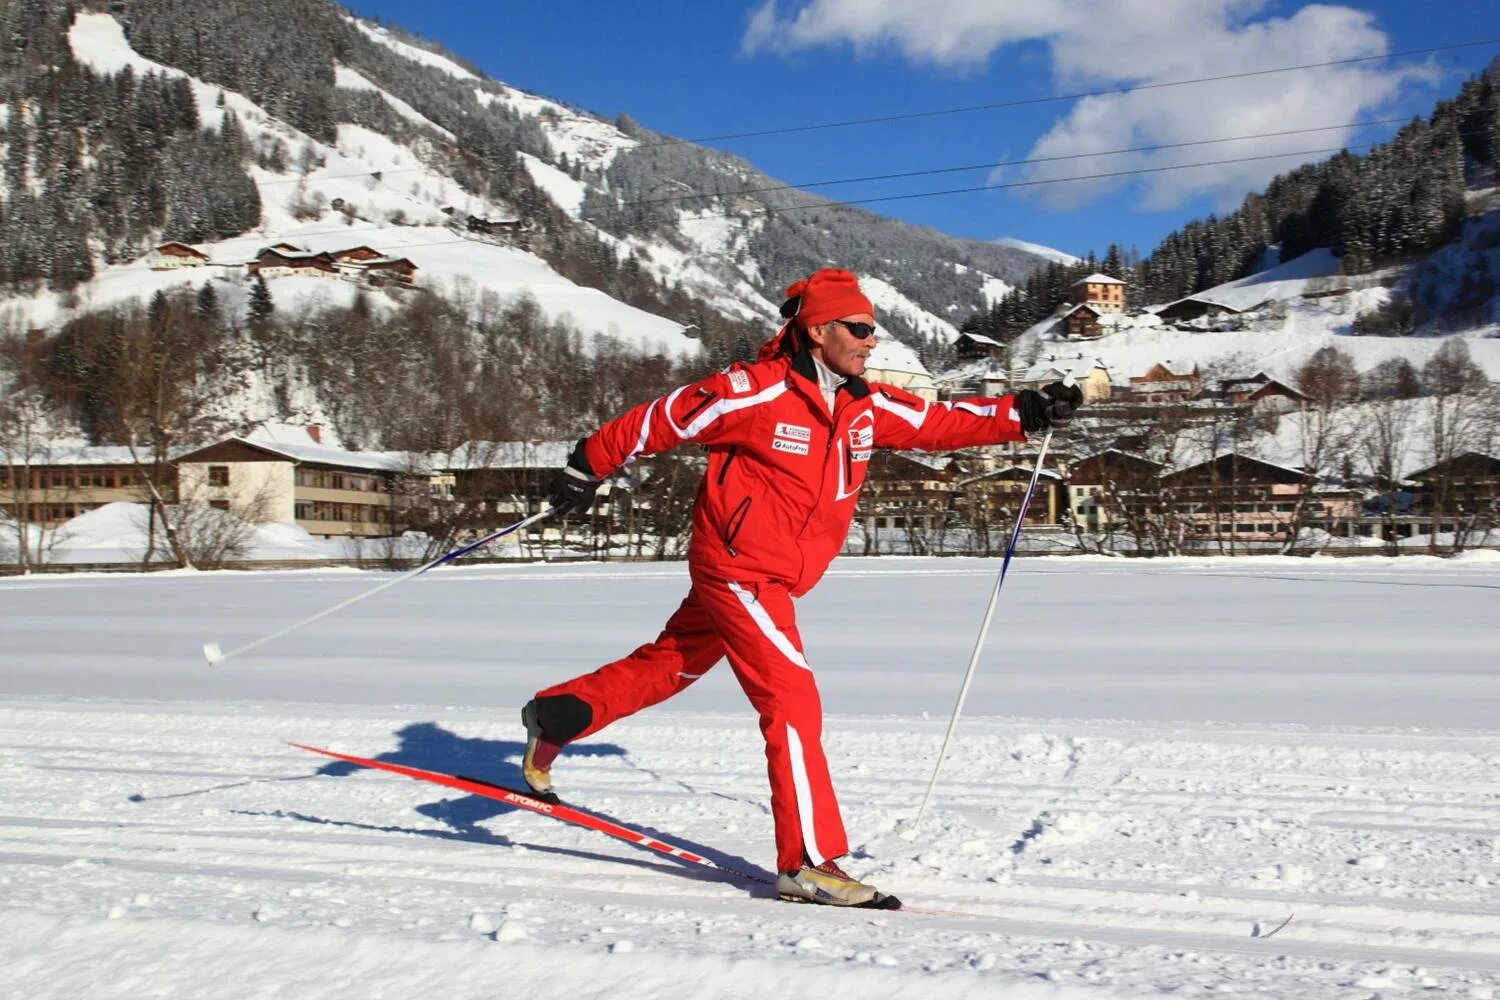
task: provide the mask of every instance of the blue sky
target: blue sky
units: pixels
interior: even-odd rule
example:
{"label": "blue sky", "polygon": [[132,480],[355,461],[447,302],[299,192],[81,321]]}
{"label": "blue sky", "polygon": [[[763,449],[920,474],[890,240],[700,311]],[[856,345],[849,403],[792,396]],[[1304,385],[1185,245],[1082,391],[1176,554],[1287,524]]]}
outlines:
{"label": "blue sky", "polygon": [[[763,0],[757,2],[489,4],[436,0],[417,5],[386,0],[351,0],[350,10],[404,27],[461,55],[498,80],[611,117],[623,111],[653,130],[688,138],[1028,99],[1381,54],[1500,36],[1500,0],[1394,0],[1318,5],[1270,0]],[[1321,149],[1389,137],[1396,125],[1358,127],[1359,122],[1423,114],[1500,53],[1500,44],[1421,56],[1007,109],[706,143],[742,156],[771,177],[796,183],[1048,157],[1076,159],[903,180],[812,188],[826,197],[856,199],[1282,153],[1299,156],[1145,175],[1132,179],[1025,187],[871,204],[872,211],[979,240],[1010,236],[1081,254],[1117,241],[1148,253],[1160,237],[1189,219],[1235,206],[1246,192]],[[1093,156],[1112,150],[1333,126],[1329,131],[1128,155]]]}

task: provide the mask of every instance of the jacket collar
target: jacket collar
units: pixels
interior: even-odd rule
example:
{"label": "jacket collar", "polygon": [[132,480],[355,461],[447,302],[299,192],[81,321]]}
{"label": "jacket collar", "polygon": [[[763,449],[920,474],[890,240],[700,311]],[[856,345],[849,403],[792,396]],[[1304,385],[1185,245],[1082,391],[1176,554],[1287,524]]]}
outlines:
{"label": "jacket collar", "polygon": [[[802,347],[792,356],[790,364],[791,370],[809,382],[816,392],[818,379],[814,360],[806,347]],[[839,387],[840,391],[846,391],[853,399],[861,399],[869,395],[871,390],[865,380],[856,376],[846,376],[843,384]]]}

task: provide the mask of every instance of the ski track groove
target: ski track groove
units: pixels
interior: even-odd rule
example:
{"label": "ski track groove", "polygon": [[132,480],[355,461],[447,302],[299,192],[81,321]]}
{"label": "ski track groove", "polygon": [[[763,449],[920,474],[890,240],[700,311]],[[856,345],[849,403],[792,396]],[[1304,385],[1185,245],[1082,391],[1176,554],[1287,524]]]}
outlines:
{"label": "ski track groove", "polygon": [[[489,811],[443,823],[469,796],[367,771],[330,776],[298,752],[271,748],[256,730],[296,734],[324,725],[310,719],[238,720],[245,735],[223,733],[214,717],[167,711],[160,725],[197,750],[151,745],[158,735],[107,737],[101,730],[152,708],[83,717],[53,710],[4,731],[0,871],[12,907],[67,910],[46,891],[79,883],[101,898],[149,885],[173,906],[221,905],[220,920],[248,921],[240,899],[278,897],[299,922],[327,923],[332,905],[322,899],[420,899],[427,910],[483,910],[509,898],[548,899],[574,941],[595,913],[681,911],[687,923],[722,920],[767,927],[789,940],[811,932],[852,949],[860,926],[921,937],[932,948],[1035,951],[1073,942],[1104,953],[1149,952],[1153,964],[1199,953],[1219,963],[1278,961],[1287,967],[1267,995],[1339,995],[1365,966],[1416,966],[1448,976],[1451,985],[1500,972],[1499,907],[1474,898],[1442,898],[1441,872],[1390,895],[1352,862],[1398,834],[1481,842],[1478,867],[1500,875],[1500,786],[1472,769],[1500,763],[1500,740],[1491,735],[1298,732],[1137,724],[982,722],[965,728],[960,752],[984,759],[1002,780],[948,779],[926,835],[947,860],[939,876],[892,832],[909,815],[911,774],[935,733],[875,724],[857,735],[837,731],[828,742],[856,849],[876,882],[904,896],[913,913],[877,916],[788,907],[767,913],[766,888],[687,869],[529,814]],[[741,853],[758,867],[769,842],[762,757],[704,727],[645,726],[633,728],[627,757],[565,756],[557,772],[571,802],[670,839]],[[1187,845],[1170,835],[1177,820],[1213,825],[1275,824],[1262,837],[1334,835],[1336,862],[1317,889],[1223,884],[1173,873],[1172,852],[1199,853],[1199,866],[1231,865],[1235,841]],[[390,735],[400,718],[340,718],[327,742],[401,760]],[[514,755],[454,754],[446,768],[504,779],[515,771]],[[1046,869],[1072,855],[1085,864],[1103,847],[1121,861],[1085,877]],[[1287,755],[1314,751],[1349,756],[1307,772],[1285,769]],[[1125,878],[1134,851],[1167,852],[1160,872]],[[476,721],[463,731],[515,742],[512,726]],[[1054,838],[1058,818],[1086,817],[1081,839]],[[1291,841],[1296,864],[1315,865],[1317,841]],[[1150,764],[1198,756],[1223,761],[1219,769]],[[1295,911],[1295,920],[1271,941],[1250,936]],[[297,829],[300,820],[370,829]],[[680,752],[708,746],[707,760],[681,762]],[[972,841],[992,845],[974,859],[959,848]],[[1111,831],[1145,831],[1140,845]],[[1374,753],[1380,772],[1358,773]],[[999,882],[984,879],[986,867],[1006,872]]]}

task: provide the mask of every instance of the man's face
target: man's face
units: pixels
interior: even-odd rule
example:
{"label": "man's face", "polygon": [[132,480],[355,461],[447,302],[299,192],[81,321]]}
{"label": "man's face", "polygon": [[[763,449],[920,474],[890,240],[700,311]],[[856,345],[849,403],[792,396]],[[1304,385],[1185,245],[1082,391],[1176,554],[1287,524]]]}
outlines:
{"label": "man's face", "polygon": [[855,314],[812,327],[808,330],[812,353],[834,372],[845,377],[858,377],[864,374],[868,357],[875,345],[876,339],[875,334],[862,338],[857,337],[851,329],[871,328],[875,325],[872,314]]}

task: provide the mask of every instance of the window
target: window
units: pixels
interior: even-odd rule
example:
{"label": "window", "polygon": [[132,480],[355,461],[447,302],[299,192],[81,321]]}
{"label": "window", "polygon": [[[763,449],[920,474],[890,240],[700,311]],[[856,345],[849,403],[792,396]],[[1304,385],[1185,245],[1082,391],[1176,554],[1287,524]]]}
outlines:
{"label": "window", "polygon": [[340,473],[333,473],[331,479],[331,488],[336,489],[344,489],[344,475]]}
{"label": "window", "polygon": [[209,506],[215,509],[227,512],[229,511],[230,507],[229,501],[226,499],[215,499],[209,501]]}
{"label": "window", "polygon": [[224,487],[229,485],[229,467],[226,465],[210,465],[208,468],[208,485],[218,487]]}

